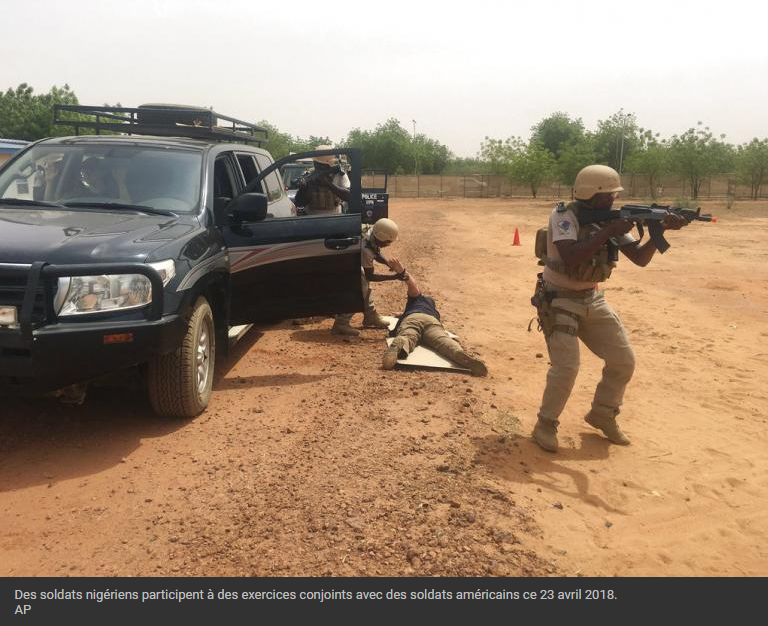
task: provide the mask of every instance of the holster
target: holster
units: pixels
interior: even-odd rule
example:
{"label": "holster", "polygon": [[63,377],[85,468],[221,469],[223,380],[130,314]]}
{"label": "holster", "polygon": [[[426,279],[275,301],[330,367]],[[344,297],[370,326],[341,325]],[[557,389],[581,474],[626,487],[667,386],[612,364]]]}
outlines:
{"label": "holster", "polygon": [[537,320],[537,330],[543,332],[545,338],[549,338],[554,331],[561,331],[575,336],[578,330],[577,326],[573,326],[561,324],[556,324],[555,319],[556,312],[578,319],[576,315],[570,312],[552,306],[552,300],[557,296],[557,292],[547,291],[542,273],[537,274],[537,281],[534,293],[531,299],[531,303],[537,310],[537,317],[532,319],[529,323],[527,331],[531,331],[534,319]]}
{"label": "holster", "polygon": [[552,296],[546,290],[542,272],[537,275],[537,280],[534,293],[531,299],[531,304],[537,309],[537,317],[532,319],[529,323],[528,330],[530,333],[534,319],[537,320],[537,330],[543,332],[545,337],[549,337],[554,329],[554,312],[551,305]]}

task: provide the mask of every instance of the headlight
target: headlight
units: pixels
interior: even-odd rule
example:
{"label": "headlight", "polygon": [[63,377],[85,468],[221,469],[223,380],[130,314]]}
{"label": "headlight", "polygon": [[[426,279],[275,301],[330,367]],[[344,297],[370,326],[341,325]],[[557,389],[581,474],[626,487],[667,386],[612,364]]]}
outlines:
{"label": "headlight", "polygon": [[[150,280],[145,276],[138,274],[121,274],[119,275],[103,275],[64,277],[59,278],[54,308],[60,316],[77,315],[140,308],[152,302],[152,288]],[[175,266],[172,260],[150,264],[160,275],[164,286],[175,276]]]}

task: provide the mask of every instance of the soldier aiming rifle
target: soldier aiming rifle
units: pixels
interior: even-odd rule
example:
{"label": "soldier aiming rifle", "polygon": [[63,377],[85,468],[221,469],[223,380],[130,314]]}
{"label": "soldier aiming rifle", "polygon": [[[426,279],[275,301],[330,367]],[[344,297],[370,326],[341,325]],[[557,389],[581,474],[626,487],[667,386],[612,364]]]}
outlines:
{"label": "soldier aiming rifle", "polygon": [[[688,215],[656,208],[636,214],[611,210],[616,195],[623,190],[619,175],[614,169],[600,164],[582,168],[575,180],[575,202],[559,204],[550,216],[549,223],[543,237],[537,235],[537,254],[545,268],[539,276],[532,302],[537,309],[539,326],[545,335],[551,364],[547,374],[546,384],[532,437],[543,450],[556,452],[558,419],[571,393],[579,368],[579,340],[605,362],[586,422],[601,431],[613,443],[626,445],[631,442],[616,423],[627,385],[635,369],[635,357],[626,332],[619,318],[606,301],[597,284],[608,279],[616,265],[619,250],[636,265],[646,266],[655,254],[660,233],[668,229],[678,230],[689,223]],[[642,244],[628,233],[641,218],[647,220],[657,234]]]}

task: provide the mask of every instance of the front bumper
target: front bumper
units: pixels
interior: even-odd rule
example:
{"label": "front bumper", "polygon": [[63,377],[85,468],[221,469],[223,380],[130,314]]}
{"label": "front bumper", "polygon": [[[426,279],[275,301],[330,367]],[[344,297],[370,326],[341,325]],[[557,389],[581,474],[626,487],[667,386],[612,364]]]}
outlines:
{"label": "front bumper", "polygon": [[[146,361],[154,355],[172,351],[181,344],[186,330],[185,320],[177,314],[162,315],[163,299],[163,286],[157,271],[142,264],[55,266],[36,264],[26,269],[23,298],[17,298],[20,310],[18,328],[0,327],[0,393],[44,392],[96,378]],[[133,272],[147,275],[152,284],[153,302],[145,308],[141,319],[112,319],[103,315],[92,321],[58,319],[53,311],[51,304],[50,280],[62,275],[78,275]],[[25,271],[21,266],[0,268],[8,273]]]}
{"label": "front bumper", "polygon": [[[0,393],[46,392],[76,383],[87,381],[146,361],[154,355],[170,352],[180,345],[186,332],[185,320],[176,314],[152,321],[105,322],[51,325],[35,330],[31,340],[23,338],[18,331],[0,330]],[[113,335],[122,335],[124,343],[106,343]]]}

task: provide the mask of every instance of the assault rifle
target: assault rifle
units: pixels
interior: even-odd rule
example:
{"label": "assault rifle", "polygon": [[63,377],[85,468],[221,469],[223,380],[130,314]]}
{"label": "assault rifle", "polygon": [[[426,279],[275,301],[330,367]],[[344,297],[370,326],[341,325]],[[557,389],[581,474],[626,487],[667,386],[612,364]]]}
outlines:
{"label": "assault rifle", "polygon": [[596,210],[583,208],[579,209],[578,221],[580,225],[591,224],[621,219],[630,219],[636,224],[641,240],[644,235],[644,224],[647,224],[650,237],[659,252],[663,253],[671,247],[663,235],[664,229],[661,221],[670,214],[680,215],[689,223],[695,221],[716,222],[717,218],[709,214],[701,214],[701,208],[692,209],[665,205],[654,204],[650,205],[627,204],[616,210]]}
{"label": "assault rifle", "polygon": [[340,174],[344,171],[340,165],[336,165],[319,169],[316,167],[311,171],[306,173],[300,178],[298,182],[300,186],[305,185],[309,183],[326,177],[329,182],[336,174]]}

